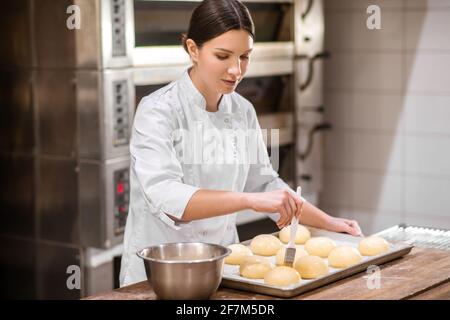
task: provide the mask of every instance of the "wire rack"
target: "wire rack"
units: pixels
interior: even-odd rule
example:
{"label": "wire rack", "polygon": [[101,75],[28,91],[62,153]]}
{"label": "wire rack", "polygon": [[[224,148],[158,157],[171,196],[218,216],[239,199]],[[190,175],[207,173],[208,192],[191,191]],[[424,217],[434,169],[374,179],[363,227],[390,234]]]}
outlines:
{"label": "wire rack", "polygon": [[446,250],[450,250],[450,230],[443,230],[423,227],[415,226],[408,226],[405,224],[400,224],[377,233],[377,235],[381,236],[388,241],[393,242],[401,242],[416,246],[438,249]]}

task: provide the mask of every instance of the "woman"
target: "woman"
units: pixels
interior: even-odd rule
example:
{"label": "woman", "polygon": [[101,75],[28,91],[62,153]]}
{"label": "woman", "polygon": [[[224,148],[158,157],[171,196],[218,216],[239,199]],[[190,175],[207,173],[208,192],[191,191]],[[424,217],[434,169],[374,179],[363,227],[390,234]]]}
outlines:
{"label": "woman", "polygon": [[[125,234],[120,280],[121,286],[146,279],[143,262],[135,255],[139,249],[146,246],[170,242],[198,241],[226,245],[238,242],[236,227],[236,212],[250,209],[260,213],[270,214],[280,228],[289,225],[293,216],[301,217],[301,223],[334,231],[359,235],[361,232],[357,222],[330,216],[296,195],[271,167],[253,105],[234,91],[246,73],[254,40],[254,25],[247,9],[239,0],[205,0],[193,11],[188,32],[182,39],[184,48],[191,58],[192,66],[177,80],[142,99],[136,112],[130,146],[131,160],[130,205]],[[244,147],[232,142],[234,138],[227,139],[223,133],[228,130],[234,132],[256,132],[255,138]],[[210,134],[199,140],[189,140],[189,133],[206,131]],[[261,156],[258,161],[238,161],[246,158],[249,149]],[[218,144],[211,143],[203,148],[202,142],[211,142],[211,138],[217,138]],[[218,155],[231,156],[231,161],[223,161]],[[231,148],[226,150],[223,145],[231,141]],[[200,155],[200,161],[196,161],[195,155]]]}

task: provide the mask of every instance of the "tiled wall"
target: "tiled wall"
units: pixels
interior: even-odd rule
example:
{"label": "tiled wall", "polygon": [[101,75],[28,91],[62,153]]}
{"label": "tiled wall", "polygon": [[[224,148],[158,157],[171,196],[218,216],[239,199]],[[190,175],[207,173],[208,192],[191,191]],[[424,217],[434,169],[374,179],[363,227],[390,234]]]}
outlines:
{"label": "tiled wall", "polygon": [[[325,48],[332,53],[325,66],[325,98],[326,118],[335,128],[325,136],[324,177],[324,189],[320,201],[321,207],[331,214],[353,218],[359,221],[366,235],[401,222],[418,225],[450,229],[450,0],[325,0]],[[369,4],[380,5],[382,30],[369,30],[366,26],[366,9]]]}

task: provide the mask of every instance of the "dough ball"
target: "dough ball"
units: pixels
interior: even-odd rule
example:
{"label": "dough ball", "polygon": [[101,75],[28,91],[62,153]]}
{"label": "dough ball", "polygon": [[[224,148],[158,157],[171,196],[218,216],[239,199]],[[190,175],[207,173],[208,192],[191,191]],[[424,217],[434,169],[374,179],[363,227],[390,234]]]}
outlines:
{"label": "dough ball", "polygon": [[235,265],[239,265],[243,262],[245,257],[253,255],[252,251],[247,246],[240,244],[232,244],[227,247],[232,251],[230,255],[229,255],[225,258],[225,262],[226,264]]}
{"label": "dough ball", "polygon": [[313,237],[306,242],[305,247],[306,251],[311,255],[313,255],[318,256],[323,258],[327,258],[331,250],[335,248],[336,247],[336,243],[334,241],[327,237]]}
{"label": "dough ball", "polygon": [[287,286],[299,283],[301,281],[301,277],[299,273],[294,269],[289,267],[283,266],[278,266],[266,273],[264,279],[264,283],[269,285],[278,286]]}
{"label": "dough ball", "polygon": [[389,243],[384,239],[378,236],[370,236],[360,241],[359,246],[359,250],[362,255],[367,256],[373,256],[389,251]]}
{"label": "dough ball", "polygon": [[[279,249],[276,255],[276,264],[277,266],[281,266],[284,265],[284,261],[285,257],[286,247],[283,247]],[[298,246],[296,246],[296,252],[294,260],[294,262],[299,258],[308,254],[302,247]]]}
{"label": "dough ball", "polygon": [[362,259],[361,255],[357,249],[349,246],[339,246],[331,251],[328,257],[328,260],[331,266],[335,268],[345,268],[353,265],[359,263]]}
{"label": "dough ball", "polygon": [[264,234],[256,236],[251,242],[250,246],[253,253],[257,255],[267,256],[271,256],[276,254],[278,250],[282,247],[282,242],[276,237],[272,235]]}
{"label": "dough ball", "polygon": [[254,279],[263,279],[267,272],[268,272],[274,268],[273,264],[268,260],[262,257],[248,256],[244,260],[240,267],[240,275],[247,278]]}
{"label": "dough ball", "polygon": [[[310,232],[307,228],[302,225],[298,225],[298,226],[295,239],[295,243],[298,244],[303,244],[308,240],[309,240],[311,236]],[[287,226],[280,231],[279,236],[280,240],[285,243],[288,243],[290,239],[290,226]]]}
{"label": "dough ball", "polygon": [[326,261],[320,257],[311,255],[301,257],[294,262],[294,268],[301,274],[301,278],[308,279],[314,279],[326,275],[329,271],[328,265]]}

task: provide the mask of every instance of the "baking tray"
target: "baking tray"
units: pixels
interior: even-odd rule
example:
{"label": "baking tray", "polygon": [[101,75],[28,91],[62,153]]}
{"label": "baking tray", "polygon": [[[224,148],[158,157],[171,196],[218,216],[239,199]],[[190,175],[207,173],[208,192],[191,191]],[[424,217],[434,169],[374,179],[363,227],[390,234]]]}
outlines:
{"label": "baking tray", "polygon": [[[239,275],[239,266],[225,264],[223,273],[222,286],[230,288],[279,297],[284,298],[290,298],[328,284],[342,279],[366,270],[369,266],[382,264],[408,254],[414,246],[406,243],[390,243],[390,250],[386,253],[370,257],[364,255],[361,262],[348,268],[338,269],[329,267],[329,273],[316,279],[302,279],[299,284],[282,287],[266,285],[263,279],[251,279],[245,278]],[[334,240],[338,246],[343,245],[348,245],[357,248],[359,243],[362,238],[353,236],[346,234],[337,233],[311,227],[307,227],[311,233],[311,237],[316,237],[321,236],[328,237]],[[249,247],[251,240],[240,243]],[[268,257],[268,259],[275,264],[275,256]],[[278,232],[273,233],[273,235],[278,237]]]}
{"label": "baking tray", "polygon": [[450,230],[440,229],[418,226],[407,225],[403,223],[381,231],[377,234],[392,243],[401,242],[419,247],[438,249],[443,250],[450,250]]}

